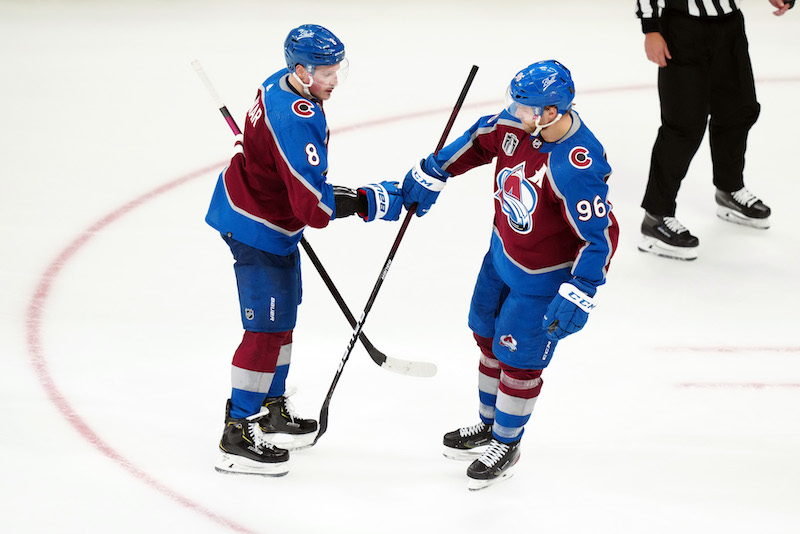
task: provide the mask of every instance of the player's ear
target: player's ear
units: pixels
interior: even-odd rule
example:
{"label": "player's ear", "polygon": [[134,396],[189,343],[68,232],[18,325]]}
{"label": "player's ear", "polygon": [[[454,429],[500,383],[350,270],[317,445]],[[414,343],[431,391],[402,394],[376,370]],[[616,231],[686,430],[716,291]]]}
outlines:
{"label": "player's ear", "polygon": [[305,66],[299,64],[295,66],[295,73],[300,79],[304,84],[310,83],[310,76]]}

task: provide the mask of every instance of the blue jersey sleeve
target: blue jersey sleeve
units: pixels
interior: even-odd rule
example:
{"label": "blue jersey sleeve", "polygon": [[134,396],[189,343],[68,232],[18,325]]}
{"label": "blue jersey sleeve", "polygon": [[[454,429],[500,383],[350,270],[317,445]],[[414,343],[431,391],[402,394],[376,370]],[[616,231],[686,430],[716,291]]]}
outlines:
{"label": "blue jersey sleeve", "polygon": [[439,151],[435,158],[436,164],[451,176],[462,174],[473,168],[489,163],[496,157],[498,149],[497,129],[501,115],[483,116],[459,137]]}
{"label": "blue jersey sleeve", "polygon": [[601,145],[588,139],[577,139],[572,143],[556,146],[551,153],[549,177],[554,194],[562,201],[565,218],[578,238],[584,242],[576,257],[571,270],[572,276],[592,288],[592,296],[595,289],[604,282],[609,264],[616,246],[617,229],[611,212],[612,207],[608,200],[608,186],[606,181],[612,172]]}

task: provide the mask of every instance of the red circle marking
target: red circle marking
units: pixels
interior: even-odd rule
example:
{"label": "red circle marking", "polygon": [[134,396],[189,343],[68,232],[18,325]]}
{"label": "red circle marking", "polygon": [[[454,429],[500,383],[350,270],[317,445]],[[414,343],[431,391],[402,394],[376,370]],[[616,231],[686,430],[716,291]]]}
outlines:
{"label": "red circle marking", "polygon": [[[64,267],[86,243],[101,230],[146,203],[161,195],[224,166],[227,160],[204,167],[182,176],[134,199],[100,219],[72,240],[49,265],[40,279],[29,303],[26,319],[26,332],[27,346],[31,362],[39,381],[49,398],[64,418],[84,438],[103,455],[118,464],[135,478],[177,503],[237,532],[255,534],[255,532],[178,493],[133,464],[102,439],[76,412],[58,388],[50,372],[42,346],[41,336],[43,315],[52,286]],[[338,129],[337,134],[360,129],[377,127],[390,123],[449,112],[450,108],[438,108],[351,125]],[[650,84],[588,90],[581,94],[597,94],[628,91],[651,90],[656,86]],[[774,78],[759,81],[766,82],[798,82],[800,78]],[[492,100],[467,105],[463,108],[485,107],[499,102]]]}

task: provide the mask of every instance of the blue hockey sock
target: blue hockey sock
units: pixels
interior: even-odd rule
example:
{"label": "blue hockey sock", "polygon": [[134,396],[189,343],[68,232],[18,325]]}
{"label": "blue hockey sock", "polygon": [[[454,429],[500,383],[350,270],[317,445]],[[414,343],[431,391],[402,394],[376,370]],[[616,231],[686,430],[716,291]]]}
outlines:
{"label": "blue hockey sock", "polygon": [[287,365],[277,365],[270,388],[266,396],[267,398],[278,397],[284,395],[286,391],[286,382],[290,365],[286,364]]}
{"label": "blue hockey sock", "polygon": [[242,419],[255,414],[259,412],[264,401],[267,395],[263,393],[242,390],[233,388],[231,395],[231,409],[230,416],[235,419]]}

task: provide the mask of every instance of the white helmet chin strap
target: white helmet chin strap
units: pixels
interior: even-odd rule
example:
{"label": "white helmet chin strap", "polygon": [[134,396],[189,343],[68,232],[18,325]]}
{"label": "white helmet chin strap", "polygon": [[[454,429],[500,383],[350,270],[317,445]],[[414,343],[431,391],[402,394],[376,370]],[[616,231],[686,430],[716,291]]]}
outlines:
{"label": "white helmet chin strap", "polygon": [[311,86],[312,86],[314,82],[313,78],[309,72],[309,78],[310,82],[308,84],[304,83],[300,77],[298,76],[296,72],[291,73],[295,79],[299,82],[304,89],[304,93],[309,97],[313,97],[309,90]]}
{"label": "white helmet chin strap", "polygon": [[531,135],[534,136],[538,136],[541,130],[554,124],[562,118],[562,114],[558,113],[554,120],[549,123],[544,125],[540,125],[541,116],[537,117],[534,123],[536,127],[534,131]]}

